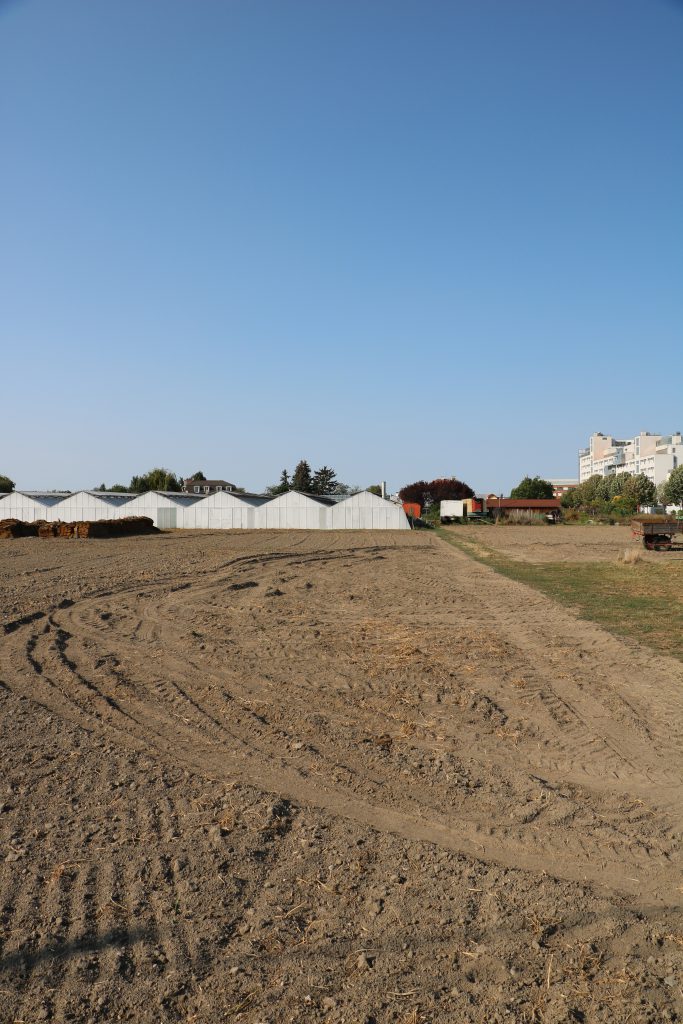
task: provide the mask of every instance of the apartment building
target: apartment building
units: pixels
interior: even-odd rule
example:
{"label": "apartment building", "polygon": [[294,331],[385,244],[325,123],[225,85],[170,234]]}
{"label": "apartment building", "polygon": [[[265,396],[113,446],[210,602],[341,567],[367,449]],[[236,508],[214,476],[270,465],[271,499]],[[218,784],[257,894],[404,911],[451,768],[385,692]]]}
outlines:
{"label": "apartment building", "polygon": [[672,470],[683,463],[683,438],[680,432],[669,435],[660,435],[642,432],[634,438],[624,440],[600,433],[591,434],[588,447],[579,451],[579,483],[583,482],[593,475],[607,476],[618,473],[645,474],[656,486],[667,480]]}

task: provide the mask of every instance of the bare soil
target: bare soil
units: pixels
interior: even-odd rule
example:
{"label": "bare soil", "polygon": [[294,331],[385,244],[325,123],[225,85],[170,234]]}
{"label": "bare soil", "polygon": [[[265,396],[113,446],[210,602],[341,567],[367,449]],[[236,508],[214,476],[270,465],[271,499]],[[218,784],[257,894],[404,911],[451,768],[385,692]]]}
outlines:
{"label": "bare soil", "polygon": [[611,526],[567,525],[558,524],[534,526],[514,525],[476,525],[445,528],[453,531],[454,535],[470,542],[480,542],[518,560],[536,562],[580,562],[615,561],[625,550],[636,549],[645,561],[660,563],[671,561],[683,561],[683,546],[677,551],[663,552],[645,551],[641,540],[633,537],[630,526],[620,525]]}
{"label": "bare soil", "polygon": [[[113,540],[7,540],[0,550],[0,1021],[299,1022],[652,1022],[679,1020],[683,1009],[682,827],[683,665],[605,633],[521,584],[504,578],[428,533],[188,532]],[[531,529],[536,537],[569,528]]]}

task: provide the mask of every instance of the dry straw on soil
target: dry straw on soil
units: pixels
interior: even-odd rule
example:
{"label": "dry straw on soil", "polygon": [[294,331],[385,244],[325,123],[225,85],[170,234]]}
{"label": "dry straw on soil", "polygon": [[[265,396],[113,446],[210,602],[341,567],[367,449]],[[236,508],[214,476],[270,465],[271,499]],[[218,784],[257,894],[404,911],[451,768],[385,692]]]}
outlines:
{"label": "dry straw on soil", "polygon": [[617,561],[626,565],[634,565],[642,561],[642,556],[640,551],[636,548],[626,548],[618,556]]}

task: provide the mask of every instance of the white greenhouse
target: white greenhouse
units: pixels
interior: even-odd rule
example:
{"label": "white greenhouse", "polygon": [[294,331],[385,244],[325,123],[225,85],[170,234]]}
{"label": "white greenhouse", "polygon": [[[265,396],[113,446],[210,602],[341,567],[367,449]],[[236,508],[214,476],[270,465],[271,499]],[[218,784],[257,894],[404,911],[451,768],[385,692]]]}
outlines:
{"label": "white greenhouse", "polygon": [[333,499],[310,495],[290,490],[273,498],[261,506],[256,512],[255,523],[256,528],[302,529],[327,529],[327,516],[330,506],[334,503]]}
{"label": "white greenhouse", "polygon": [[40,520],[53,520],[52,509],[69,496],[65,493],[51,492],[33,492],[13,491],[0,498],[0,519],[15,519],[25,522],[34,522]]}
{"label": "white greenhouse", "polygon": [[410,529],[410,524],[401,505],[397,505],[369,491],[362,491],[335,504],[328,512],[327,529]]}
{"label": "white greenhouse", "polygon": [[52,507],[48,517],[49,521],[57,521],[68,522],[105,520],[119,518],[127,513],[122,511],[135,496],[133,493],[78,491],[64,498]]}
{"label": "white greenhouse", "polygon": [[155,526],[161,529],[169,529],[182,528],[184,524],[184,515],[187,510],[192,508],[196,503],[206,499],[197,496],[174,492],[149,491],[138,495],[118,510],[118,518],[133,516],[145,516],[152,519]]}
{"label": "white greenhouse", "polygon": [[183,513],[183,528],[224,529],[233,529],[237,528],[252,529],[256,527],[255,518],[258,507],[264,504],[267,499],[259,496],[237,494],[226,491],[217,491],[196,503],[193,507],[185,509]]}
{"label": "white greenhouse", "polygon": [[121,518],[131,516],[147,516],[160,529],[389,529],[409,529],[410,525],[402,507],[367,491],[343,498],[312,495],[291,491],[272,497],[221,491],[205,496],[174,492],[152,491],[136,495],[127,493],[80,491],[73,494],[15,491],[0,497],[0,519],[13,518],[28,522],[39,520],[70,522]]}

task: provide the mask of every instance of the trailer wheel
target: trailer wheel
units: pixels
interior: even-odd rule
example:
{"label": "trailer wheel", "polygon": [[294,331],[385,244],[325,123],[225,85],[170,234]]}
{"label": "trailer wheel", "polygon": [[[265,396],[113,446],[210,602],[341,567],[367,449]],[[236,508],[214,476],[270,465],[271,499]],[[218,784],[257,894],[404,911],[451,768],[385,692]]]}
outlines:
{"label": "trailer wheel", "polygon": [[660,535],[657,539],[656,545],[655,546],[656,550],[661,550],[666,551],[671,549],[672,543],[671,538],[666,535]]}
{"label": "trailer wheel", "polygon": [[648,535],[643,537],[643,546],[648,550],[655,550],[656,538],[650,535]]}

